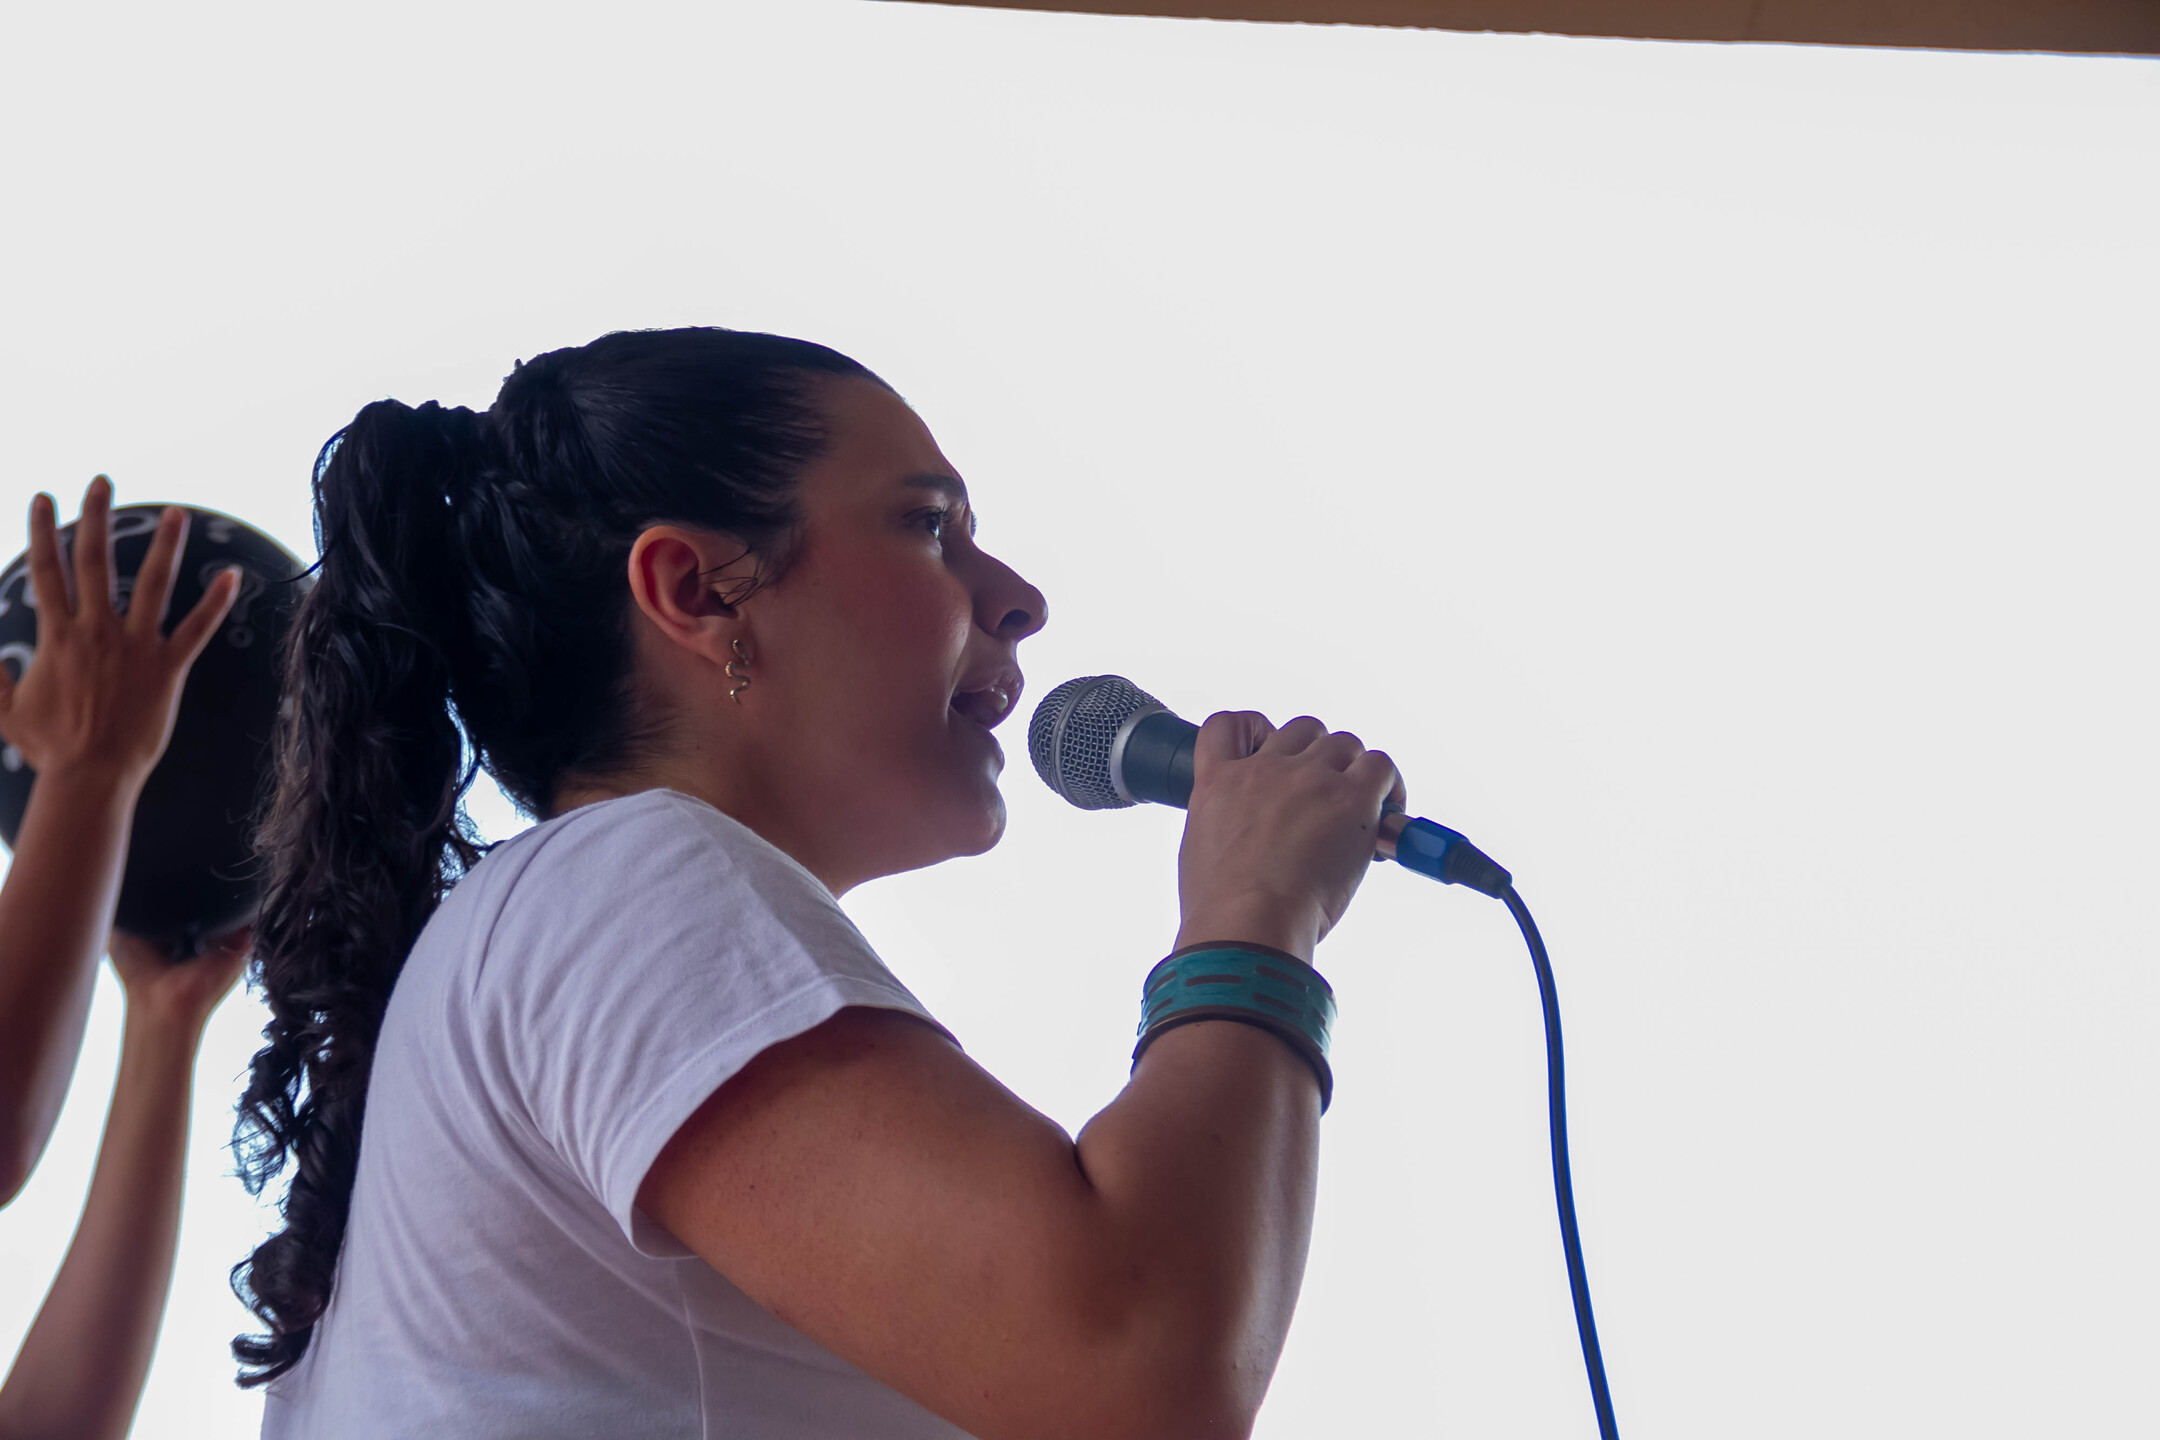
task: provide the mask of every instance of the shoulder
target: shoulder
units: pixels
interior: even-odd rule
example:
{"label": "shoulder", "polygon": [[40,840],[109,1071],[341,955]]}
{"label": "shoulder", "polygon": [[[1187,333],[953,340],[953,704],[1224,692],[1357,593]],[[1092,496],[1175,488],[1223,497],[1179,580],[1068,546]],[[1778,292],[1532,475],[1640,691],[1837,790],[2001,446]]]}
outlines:
{"label": "shoulder", "polygon": [[890,1009],[930,1019],[810,872],[737,822],[692,797],[656,790],[598,803],[560,817],[498,848],[469,878],[489,888],[475,897],[475,914],[485,926],[469,953],[469,1029],[491,1100],[524,1116],[534,1134],[611,1213],[634,1243],[680,1253],[639,1228],[633,1198],[652,1159],[694,1110],[759,1053],[850,1008]]}
{"label": "shoulder", "polygon": [[818,882],[799,864],[744,825],[702,800],[672,789],[651,789],[588,804],[543,822],[497,847],[487,863],[502,855],[519,855],[526,866],[573,864],[615,851],[643,852],[656,845],[705,851],[717,859],[737,861],[787,874],[796,881],[815,887]]}
{"label": "shoulder", "polygon": [[646,988],[725,975],[736,985],[763,974],[771,984],[818,974],[850,974],[906,994],[824,886],[795,860],[709,804],[675,791],[653,790],[591,804],[545,823],[501,846],[472,875],[488,893],[475,897],[490,920],[482,949],[482,970],[523,991],[556,969],[577,974],[579,986]]}
{"label": "shoulder", "polygon": [[590,804],[543,823],[496,848],[473,876],[494,872],[491,885],[505,908],[621,912],[632,902],[724,903],[737,911],[747,902],[845,917],[824,886],[801,865],[747,827],[707,803],[673,790],[655,789]]}

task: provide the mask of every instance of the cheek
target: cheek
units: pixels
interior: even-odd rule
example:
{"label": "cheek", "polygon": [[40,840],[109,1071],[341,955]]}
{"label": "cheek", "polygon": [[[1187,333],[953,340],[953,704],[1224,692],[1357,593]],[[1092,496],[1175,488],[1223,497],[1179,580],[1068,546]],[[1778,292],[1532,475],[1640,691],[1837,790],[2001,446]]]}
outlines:
{"label": "cheek", "polygon": [[998,748],[953,718],[948,704],[974,629],[971,596],[933,557],[857,555],[854,564],[820,567],[813,595],[781,642],[801,649],[805,668],[790,674],[786,710],[772,715],[775,753],[790,757],[803,794],[824,811],[846,816],[859,837],[880,855],[879,874],[985,850],[996,843],[1004,824]]}
{"label": "cheek", "polygon": [[820,589],[824,592],[823,618],[811,644],[822,672],[815,688],[830,700],[846,706],[863,726],[888,725],[901,714],[941,715],[973,624],[967,593],[939,567],[928,569],[922,559],[869,555],[829,566]]}

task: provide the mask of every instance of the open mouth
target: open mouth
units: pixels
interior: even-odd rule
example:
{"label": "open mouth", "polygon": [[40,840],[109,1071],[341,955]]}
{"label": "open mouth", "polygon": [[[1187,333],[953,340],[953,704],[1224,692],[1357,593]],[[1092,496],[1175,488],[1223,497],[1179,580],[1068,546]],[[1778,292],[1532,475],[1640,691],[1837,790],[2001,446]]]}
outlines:
{"label": "open mouth", "polygon": [[1021,683],[1017,675],[1002,675],[979,688],[956,691],[950,703],[951,708],[961,716],[988,729],[993,729],[1011,713],[1019,697]]}

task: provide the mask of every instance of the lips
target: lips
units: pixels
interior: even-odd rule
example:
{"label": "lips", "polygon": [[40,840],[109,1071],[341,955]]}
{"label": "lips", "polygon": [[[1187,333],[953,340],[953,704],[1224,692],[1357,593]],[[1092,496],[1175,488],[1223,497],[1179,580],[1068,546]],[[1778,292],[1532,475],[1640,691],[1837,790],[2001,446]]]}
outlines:
{"label": "lips", "polygon": [[950,703],[952,709],[963,717],[991,730],[1011,714],[1019,699],[1023,683],[1018,670],[1004,669],[990,675],[972,679],[956,690]]}

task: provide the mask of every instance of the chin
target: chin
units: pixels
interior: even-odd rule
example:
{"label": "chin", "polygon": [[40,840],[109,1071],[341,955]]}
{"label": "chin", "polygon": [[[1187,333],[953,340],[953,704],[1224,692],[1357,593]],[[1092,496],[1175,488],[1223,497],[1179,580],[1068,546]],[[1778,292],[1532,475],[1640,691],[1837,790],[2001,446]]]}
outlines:
{"label": "chin", "polygon": [[920,863],[927,864],[985,853],[999,843],[1007,823],[1006,805],[994,779],[972,776],[969,783],[946,791],[926,807],[921,832],[925,839],[932,839],[937,852]]}
{"label": "chin", "polygon": [[996,751],[987,765],[979,756],[969,755],[960,764],[946,767],[935,793],[921,796],[924,817],[931,820],[923,829],[943,842],[937,860],[982,854],[995,846],[1002,837],[1007,823],[1007,809],[998,781],[1003,770],[1002,753]]}
{"label": "chin", "polygon": [[993,786],[987,803],[978,809],[975,819],[975,835],[953,851],[954,858],[983,854],[993,848],[1001,839],[1007,823],[1007,812],[1002,796]]}
{"label": "chin", "polygon": [[890,814],[886,824],[878,827],[887,836],[882,863],[876,863],[874,874],[891,875],[926,868],[948,860],[984,854],[998,843],[1006,826],[1006,807],[993,781],[979,780],[971,786],[944,788],[902,811]]}

